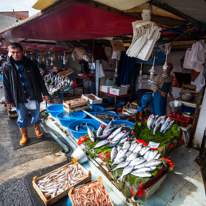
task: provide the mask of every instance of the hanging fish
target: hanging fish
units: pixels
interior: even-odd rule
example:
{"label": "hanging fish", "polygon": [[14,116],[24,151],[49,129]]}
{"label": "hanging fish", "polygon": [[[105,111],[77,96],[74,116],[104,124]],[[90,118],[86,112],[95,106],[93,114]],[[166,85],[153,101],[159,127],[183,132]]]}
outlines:
{"label": "hanging fish", "polygon": [[87,131],[90,138],[94,143],[95,141],[95,137],[94,139],[95,135],[94,134],[88,126],[87,127]]}

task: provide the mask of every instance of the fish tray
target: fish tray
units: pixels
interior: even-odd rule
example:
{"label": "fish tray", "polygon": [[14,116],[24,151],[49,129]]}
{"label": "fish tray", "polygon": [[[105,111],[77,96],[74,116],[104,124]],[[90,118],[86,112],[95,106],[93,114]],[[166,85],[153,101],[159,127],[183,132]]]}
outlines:
{"label": "fish tray", "polygon": [[72,188],[70,187],[61,193],[52,198],[50,197],[52,196],[47,197],[42,193],[37,184],[38,181],[43,179],[44,178],[48,175],[61,169],[71,164],[77,163],[80,168],[86,173],[87,173],[87,176],[83,179],[77,182],[76,184],[72,185],[72,187],[75,187],[84,183],[90,182],[91,180],[91,173],[92,172],[88,171],[77,162],[76,163],[76,159],[75,158],[71,160],[73,161],[69,163],[50,172],[38,178],[36,177],[38,176],[33,177],[33,179],[32,183],[33,187],[36,191],[40,197],[43,201],[46,206],[49,206],[53,204],[59,200],[67,195],[69,190]]}
{"label": "fish tray", "polygon": [[90,101],[90,104],[101,104],[103,100],[95,95],[91,93],[92,94],[88,94],[94,97],[96,99],[94,100],[91,99],[85,94],[86,95],[82,94],[82,98],[83,98]]}
{"label": "fish tray", "polygon": [[[65,102],[67,101],[63,101],[63,109],[69,113],[70,113],[83,110],[86,109],[90,108],[89,107],[89,100],[85,100],[84,98],[85,102],[74,104],[76,105],[69,105]],[[79,99],[75,99],[73,100],[77,100]]]}
{"label": "fish tray", "polygon": [[[73,203],[72,196],[71,195],[74,189],[74,187],[73,187],[69,190],[68,195],[69,196],[72,206],[75,206],[74,201]],[[80,188],[81,188],[92,183],[97,182],[102,182],[102,177],[97,177],[99,178],[95,181],[91,182],[79,187]],[[109,198],[111,202],[111,205],[114,206],[114,204],[112,202],[110,198]],[[106,190],[104,186],[105,192]]]}

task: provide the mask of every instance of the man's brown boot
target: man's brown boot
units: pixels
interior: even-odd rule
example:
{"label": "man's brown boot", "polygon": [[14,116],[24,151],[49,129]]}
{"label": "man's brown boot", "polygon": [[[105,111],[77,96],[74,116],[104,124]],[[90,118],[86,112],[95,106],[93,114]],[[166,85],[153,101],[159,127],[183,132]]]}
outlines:
{"label": "man's brown boot", "polygon": [[22,134],[22,138],[19,143],[20,145],[21,146],[26,145],[28,139],[28,135],[27,130],[29,128],[25,127],[24,128],[20,128],[21,134]]}
{"label": "man's brown boot", "polygon": [[40,132],[40,125],[38,124],[34,124],[35,130],[35,131],[37,138],[42,138],[43,133]]}
{"label": "man's brown boot", "polygon": [[142,120],[142,112],[139,112],[139,117],[138,118]]}

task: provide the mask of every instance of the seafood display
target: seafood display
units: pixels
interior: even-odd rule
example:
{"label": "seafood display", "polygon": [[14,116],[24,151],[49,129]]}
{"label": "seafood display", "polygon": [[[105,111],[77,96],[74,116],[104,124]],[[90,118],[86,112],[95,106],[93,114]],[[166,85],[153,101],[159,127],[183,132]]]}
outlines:
{"label": "seafood display", "polygon": [[95,116],[103,121],[107,121],[116,120],[117,118],[117,116],[113,114],[109,113],[99,113],[95,115]]}
{"label": "seafood display", "polygon": [[71,193],[71,195],[69,195],[72,200],[74,206],[104,206],[102,205],[109,206],[113,206],[113,204],[102,182],[100,181],[96,181],[85,185],[78,188],[73,189],[73,190]]}
{"label": "seafood display", "polygon": [[50,196],[52,198],[78,183],[80,181],[88,177],[88,173],[82,169],[82,167],[77,163],[73,163],[75,164],[70,164],[64,167],[59,170],[49,174],[45,177],[42,179],[37,181],[37,183],[36,183],[39,189],[45,196],[45,197],[49,197]]}
{"label": "seafood display", "polygon": [[155,136],[158,130],[160,130],[160,133],[165,134],[165,132],[169,131],[172,127],[175,121],[173,119],[172,122],[169,116],[166,120],[166,116],[160,116],[158,119],[158,116],[154,116],[153,114],[151,115],[150,115],[147,121],[147,127],[149,130],[153,129],[153,135]]}
{"label": "seafood display", "polygon": [[65,101],[66,104],[69,105],[76,105],[82,103],[86,103],[84,104],[88,103],[88,100],[81,98],[77,98],[77,99]]}
{"label": "seafood display", "polygon": [[122,174],[121,175],[118,180],[122,182],[125,175],[131,174],[137,177],[150,177],[152,176],[150,172],[156,169],[156,167],[162,163],[159,159],[160,155],[158,151],[156,150],[151,150],[149,146],[144,147],[142,143],[138,144],[135,140],[133,142],[127,141],[123,144],[123,146],[119,151],[115,148],[113,148],[110,154],[110,161],[112,162],[112,166],[115,165],[117,166],[110,171],[114,171],[123,168]]}

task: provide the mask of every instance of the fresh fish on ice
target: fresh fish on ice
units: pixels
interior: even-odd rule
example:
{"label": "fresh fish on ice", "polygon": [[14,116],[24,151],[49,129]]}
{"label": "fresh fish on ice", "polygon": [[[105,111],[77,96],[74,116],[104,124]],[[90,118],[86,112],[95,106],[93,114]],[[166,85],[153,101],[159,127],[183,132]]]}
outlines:
{"label": "fresh fish on ice", "polygon": [[151,177],[152,176],[151,173],[147,172],[139,172],[139,173],[135,171],[132,171],[131,174],[138,177]]}
{"label": "fresh fish on ice", "polygon": [[116,157],[116,156],[118,152],[116,147],[113,147],[110,153],[111,162],[113,162]]}
{"label": "fresh fish on ice", "polygon": [[95,135],[94,134],[88,126],[87,127],[87,131],[90,138],[94,143],[95,141],[95,137],[94,139]]}
{"label": "fresh fish on ice", "polygon": [[122,163],[120,162],[125,162],[125,156],[120,159],[115,158],[115,159],[112,165],[111,166],[118,164]]}
{"label": "fresh fish on ice", "polygon": [[109,141],[107,140],[103,140],[99,142],[94,146],[93,150],[94,149],[99,148],[108,144],[109,144]]}
{"label": "fresh fish on ice", "polygon": [[115,168],[110,171],[112,171],[122,168],[124,168],[128,166],[130,162],[128,161],[124,161],[126,162],[121,162],[121,163],[116,166],[118,167],[115,167]]}
{"label": "fresh fish on ice", "polygon": [[133,166],[139,165],[146,161],[144,158],[140,157],[139,158],[133,159],[130,163],[130,164],[128,165]]}
{"label": "fresh fish on ice", "polygon": [[156,133],[161,127],[161,123],[158,123],[155,127],[153,131],[153,132],[154,137]]}
{"label": "fresh fish on ice", "polygon": [[124,176],[125,176],[131,173],[134,168],[134,166],[128,166],[125,168],[124,169],[121,176],[118,180],[122,182]]}
{"label": "fresh fish on ice", "polygon": [[133,152],[136,153],[138,153],[143,147],[143,143],[141,143],[137,145]]}
{"label": "fresh fish on ice", "polygon": [[144,147],[139,151],[140,156],[143,156],[149,149],[150,151],[150,147],[148,146]]}
{"label": "fresh fish on ice", "polygon": [[156,166],[160,165],[162,162],[159,160],[152,160],[150,161],[145,164],[145,167]]}

